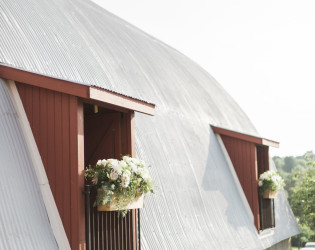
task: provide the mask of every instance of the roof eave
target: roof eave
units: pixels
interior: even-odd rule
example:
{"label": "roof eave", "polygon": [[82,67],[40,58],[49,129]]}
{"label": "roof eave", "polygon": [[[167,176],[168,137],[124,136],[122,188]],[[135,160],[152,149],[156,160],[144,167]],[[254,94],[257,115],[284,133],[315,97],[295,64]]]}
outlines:
{"label": "roof eave", "polygon": [[281,143],[271,140],[260,137],[250,135],[243,133],[238,132],[223,128],[211,125],[210,125],[213,131],[218,134],[223,135],[229,136],[235,138],[246,141],[254,143],[258,145],[271,146],[277,148],[279,148],[279,144]]}
{"label": "roof eave", "polygon": [[42,75],[36,73],[30,72],[0,64],[0,77],[5,79],[12,80],[30,85],[47,89],[55,91],[76,96],[82,98],[103,103],[103,104],[112,106],[128,110],[135,111],[153,116],[155,109],[155,105],[150,103],[117,93],[107,90],[99,88],[92,86],[85,85],[65,80]]}

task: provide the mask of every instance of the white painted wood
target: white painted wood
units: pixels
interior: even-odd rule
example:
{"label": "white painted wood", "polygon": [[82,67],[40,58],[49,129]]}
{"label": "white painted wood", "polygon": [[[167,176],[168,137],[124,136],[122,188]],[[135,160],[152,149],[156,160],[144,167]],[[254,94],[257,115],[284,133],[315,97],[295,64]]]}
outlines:
{"label": "white painted wood", "polygon": [[46,173],[34,137],[29,123],[22,103],[17,89],[14,81],[10,80],[7,80],[7,84],[10,91],[11,98],[15,106],[20,123],[27,145],[30,154],[32,159],[33,165],[39,184],[42,196],[50,222],[56,241],[60,250],[65,250],[71,249],[59,214],[54,198],[51,191]]}
{"label": "white painted wood", "polygon": [[128,97],[123,96],[118,94],[112,93],[108,91],[93,87],[89,87],[89,96],[92,100],[96,100],[99,101],[113,105],[131,110],[154,116],[155,108],[156,107],[152,104],[148,104],[138,100]]}

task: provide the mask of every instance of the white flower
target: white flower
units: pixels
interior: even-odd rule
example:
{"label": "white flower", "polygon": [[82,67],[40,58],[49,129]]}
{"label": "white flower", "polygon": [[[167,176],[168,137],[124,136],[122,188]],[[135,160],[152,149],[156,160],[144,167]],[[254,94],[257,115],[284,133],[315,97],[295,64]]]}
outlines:
{"label": "white flower", "polygon": [[128,180],[126,179],[130,180],[130,173],[128,170],[129,173],[123,173],[122,177],[120,178],[123,180]]}
{"label": "white flower", "polygon": [[140,175],[142,178],[144,174],[145,169],[144,171],[144,168],[138,167],[140,168],[138,168],[136,173],[138,174],[136,175]]}
{"label": "white flower", "polygon": [[131,158],[132,163],[136,164],[137,166],[138,164],[139,166],[140,162],[139,160],[135,158]]}
{"label": "white flower", "polygon": [[122,181],[122,187],[127,188],[130,182],[131,181],[125,180],[127,181]]}
{"label": "white flower", "polygon": [[116,159],[108,159],[107,162],[108,163],[111,165],[117,165],[118,164],[118,160]]}
{"label": "white flower", "polygon": [[111,189],[115,189],[115,184],[112,184],[111,187]]}
{"label": "white flower", "polygon": [[131,159],[129,156],[123,156],[122,160],[123,158],[123,162],[124,161],[128,163],[132,160]]}
{"label": "white flower", "polygon": [[123,173],[122,172],[122,168],[118,165],[114,165],[113,167],[112,165],[112,169],[119,174]]}
{"label": "white flower", "polygon": [[102,160],[98,160],[96,165],[98,165],[98,166],[102,165]]}
{"label": "white flower", "polygon": [[129,165],[134,173],[138,172],[137,171],[137,165],[133,164],[135,163],[130,163]]}
{"label": "white flower", "polygon": [[104,158],[102,161],[101,159],[101,164],[104,166],[106,166],[107,162]]}
{"label": "white flower", "polygon": [[263,181],[259,180],[258,185],[259,186],[261,187],[263,185]]}
{"label": "white flower", "polygon": [[[122,186],[125,188],[128,187],[128,186],[130,182],[130,175],[129,175],[126,173],[124,173],[121,178],[122,182]],[[130,173],[129,170],[128,172]]]}
{"label": "white flower", "polygon": [[259,179],[262,180],[266,179],[267,177],[267,173],[266,172],[262,174],[261,174]]}
{"label": "white flower", "polygon": [[131,172],[129,170],[125,170],[123,176],[125,176],[125,175],[129,177],[130,179]]}
{"label": "white flower", "polygon": [[117,172],[111,172],[109,176],[110,180],[114,181],[118,179],[118,175],[119,176]]}
{"label": "white flower", "polygon": [[125,168],[127,165],[128,164],[124,161],[119,161],[119,164],[121,168]]}
{"label": "white flower", "polygon": [[116,172],[119,174],[121,174],[122,170],[122,168],[118,161],[116,160],[114,160],[110,162],[110,168],[111,168]]}

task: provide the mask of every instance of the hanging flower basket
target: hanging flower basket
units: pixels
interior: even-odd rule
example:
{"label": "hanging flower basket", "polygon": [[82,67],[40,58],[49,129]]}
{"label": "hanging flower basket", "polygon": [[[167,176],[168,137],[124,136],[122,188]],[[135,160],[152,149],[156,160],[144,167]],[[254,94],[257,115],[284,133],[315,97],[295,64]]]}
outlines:
{"label": "hanging flower basket", "polygon": [[[117,211],[121,208],[120,207],[119,205],[115,199],[116,198],[114,194],[112,201],[104,205],[97,205],[97,211]],[[130,201],[125,207],[125,209],[134,209],[143,208],[144,206],[144,195],[140,195],[142,196],[139,196]],[[98,195],[101,191],[101,189],[97,189]]]}
{"label": "hanging flower basket", "polygon": [[143,208],[144,200],[144,195],[148,193],[154,193],[153,188],[152,180],[149,174],[148,168],[144,161],[129,157],[130,156],[123,156],[121,160],[113,159],[103,160],[99,160],[95,166],[88,166],[85,171],[85,176],[88,181],[90,181],[98,187],[96,199],[94,203],[98,211],[118,211],[121,215],[125,216],[130,209],[139,208]]}
{"label": "hanging flower basket", "polygon": [[277,197],[278,192],[277,191],[269,190],[269,189],[263,192],[263,198],[268,199],[273,199]]}
{"label": "hanging flower basket", "polygon": [[280,175],[276,173],[276,172],[272,170],[268,170],[260,175],[258,182],[259,190],[263,198],[268,199],[274,199],[277,195],[278,191],[282,189],[284,185],[284,182]]}

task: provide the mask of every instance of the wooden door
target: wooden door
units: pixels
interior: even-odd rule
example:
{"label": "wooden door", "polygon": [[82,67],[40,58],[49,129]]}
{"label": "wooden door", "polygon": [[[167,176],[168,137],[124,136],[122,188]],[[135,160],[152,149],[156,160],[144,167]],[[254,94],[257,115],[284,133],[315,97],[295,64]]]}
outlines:
{"label": "wooden door", "polygon": [[107,114],[91,114],[85,115],[85,161],[86,165],[95,164],[100,159],[117,158],[118,160],[121,156],[121,138],[120,113],[111,113]]}
{"label": "wooden door", "polygon": [[[90,215],[90,220],[86,222],[90,227],[89,241],[90,245],[86,248],[92,250],[109,250],[113,249],[118,250],[126,250],[139,249],[139,235],[138,218],[139,212],[137,209],[130,212],[123,218],[118,216],[118,212],[98,212],[96,208],[92,206],[96,195],[95,189],[91,194]],[[122,114],[117,112],[114,113],[85,114],[85,126],[84,130],[85,144],[85,165],[94,164],[100,159],[106,159],[113,158],[120,159],[122,152],[122,143],[126,147],[127,138],[122,138],[122,134],[126,136],[125,126],[122,126]]]}

